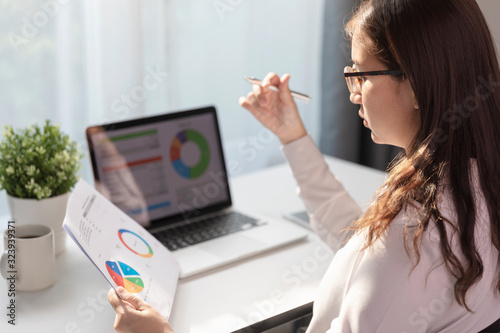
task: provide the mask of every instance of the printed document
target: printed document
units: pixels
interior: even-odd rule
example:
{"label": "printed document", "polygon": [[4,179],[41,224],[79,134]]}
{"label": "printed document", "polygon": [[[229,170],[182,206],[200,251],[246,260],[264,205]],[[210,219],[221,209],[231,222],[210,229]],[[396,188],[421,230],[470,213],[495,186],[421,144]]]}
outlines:
{"label": "printed document", "polygon": [[76,185],[69,199],[66,215],[63,226],[69,235],[84,253],[93,263],[115,290],[119,285],[152,305],[167,319],[170,314],[179,276],[179,265],[169,250],[145,229],[126,214],[115,206],[84,180],[80,180]]}

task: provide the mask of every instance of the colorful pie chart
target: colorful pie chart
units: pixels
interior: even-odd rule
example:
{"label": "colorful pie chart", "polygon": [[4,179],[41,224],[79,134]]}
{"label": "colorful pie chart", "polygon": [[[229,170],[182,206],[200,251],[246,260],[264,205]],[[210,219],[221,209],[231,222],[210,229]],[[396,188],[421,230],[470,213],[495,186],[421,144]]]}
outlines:
{"label": "colorful pie chart", "polygon": [[[209,146],[203,135],[198,131],[191,129],[187,129],[179,132],[174,138],[171,143],[170,150],[170,158],[174,168],[178,174],[184,178],[189,179],[197,178],[201,176],[209,165],[210,159],[210,151]],[[188,166],[183,162],[181,154],[182,146],[189,142],[193,143],[198,147],[200,155],[197,164],[192,166]]]}
{"label": "colorful pie chart", "polygon": [[151,247],[142,237],[135,233],[129,230],[125,229],[119,229],[118,234],[119,238],[125,247],[137,255],[145,258],[149,258],[153,256],[153,251]]}
{"label": "colorful pie chart", "polygon": [[118,261],[106,261],[106,267],[109,274],[113,280],[118,286],[122,286],[126,290],[131,293],[137,293],[141,292],[144,288],[144,284],[138,272],[126,264],[122,262]]}

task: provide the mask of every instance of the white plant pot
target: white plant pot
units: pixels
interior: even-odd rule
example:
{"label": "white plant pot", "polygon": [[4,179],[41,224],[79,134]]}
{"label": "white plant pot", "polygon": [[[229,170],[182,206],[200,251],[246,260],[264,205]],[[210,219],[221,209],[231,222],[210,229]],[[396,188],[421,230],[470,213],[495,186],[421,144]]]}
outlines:
{"label": "white plant pot", "polygon": [[32,199],[24,199],[11,196],[7,194],[8,203],[12,220],[17,224],[21,225],[28,224],[42,224],[50,227],[54,230],[55,248],[56,255],[62,253],[66,248],[66,233],[62,226],[63,221],[65,217],[67,204],[69,198],[70,192],[64,194],[57,196],[40,200]]}

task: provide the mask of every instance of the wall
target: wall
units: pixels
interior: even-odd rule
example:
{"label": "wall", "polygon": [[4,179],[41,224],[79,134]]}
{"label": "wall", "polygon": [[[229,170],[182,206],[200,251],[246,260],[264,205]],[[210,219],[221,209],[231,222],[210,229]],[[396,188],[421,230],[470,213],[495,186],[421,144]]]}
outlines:
{"label": "wall", "polygon": [[477,2],[481,8],[487,20],[490,27],[491,32],[496,42],[497,48],[497,53],[500,53],[500,20],[497,18],[500,13],[500,0],[477,0]]}

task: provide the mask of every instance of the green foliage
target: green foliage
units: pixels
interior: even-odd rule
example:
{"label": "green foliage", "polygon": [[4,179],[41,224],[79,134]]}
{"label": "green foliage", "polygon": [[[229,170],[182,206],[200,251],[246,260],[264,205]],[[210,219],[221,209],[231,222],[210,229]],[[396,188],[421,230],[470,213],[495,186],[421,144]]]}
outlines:
{"label": "green foliage", "polygon": [[36,124],[20,130],[14,131],[12,126],[4,126],[3,140],[0,144],[0,189],[5,189],[9,195],[20,198],[42,199],[63,194],[71,190],[80,177],[79,172],[81,165],[80,161],[83,156],[77,144],[66,135],[61,132],[58,125],[52,125],[48,119],[43,128]]}

